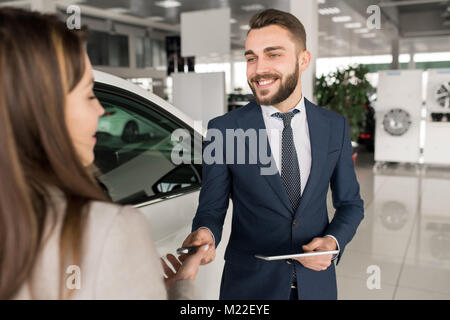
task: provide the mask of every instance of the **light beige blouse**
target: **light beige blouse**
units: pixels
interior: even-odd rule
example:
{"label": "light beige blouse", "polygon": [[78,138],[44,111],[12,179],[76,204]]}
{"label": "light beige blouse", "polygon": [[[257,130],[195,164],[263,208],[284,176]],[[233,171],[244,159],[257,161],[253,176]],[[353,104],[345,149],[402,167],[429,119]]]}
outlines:
{"label": "light beige blouse", "polygon": [[[59,247],[62,218],[65,207],[65,200],[61,194],[55,194],[54,201],[57,214],[49,216],[44,234],[48,239],[42,246],[31,276],[22,286],[13,299],[58,299],[60,272],[65,272],[66,287],[71,288],[73,299],[199,299],[192,280],[177,281],[167,292],[165,286],[162,266],[160,261],[160,257],[153,242],[147,219],[138,211],[132,207],[100,202],[91,203],[83,238],[83,245],[81,266],[67,266],[65,270],[59,271]],[[56,218],[56,226],[52,232],[49,227]],[[79,283],[79,289],[76,288]]]}

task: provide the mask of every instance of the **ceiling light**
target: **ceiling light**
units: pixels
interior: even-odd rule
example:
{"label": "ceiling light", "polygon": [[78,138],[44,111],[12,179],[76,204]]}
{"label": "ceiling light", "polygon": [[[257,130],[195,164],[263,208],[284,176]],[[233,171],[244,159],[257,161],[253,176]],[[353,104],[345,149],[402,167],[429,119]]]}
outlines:
{"label": "ceiling light", "polygon": [[362,26],[362,24],[357,22],[353,23],[347,23],[343,26],[346,28],[351,29],[361,28]]}
{"label": "ceiling light", "polygon": [[172,8],[181,6],[181,3],[177,1],[173,0],[163,0],[165,1],[161,1],[155,2],[155,5],[160,7],[167,8]]}
{"label": "ceiling light", "polygon": [[338,17],[334,17],[333,16],[332,21],[337,23],[342,22],[348,22],[352,20],[353,19],[349,16],[336,16]]}
{"label": "ceiling light", "polygon": [[237,22],[237,20],[233,18],[230,18],[230,24],[233,24]]}
{"label": "ceiling light", "polygon": [[241,6],[241,9],[248,12],[251,11],[257,11],[265,9],[265,7],[263,5],[259,4],[250,4],[252,5],[247,5]]}
{"label": "ceiling light", "polygon": [[330,15],[339,14],[341,12],[339,8],[335,7],[330,7],[326,8],[320,8],[319,10],[319,14],[322,15]]}
{"label": "ceiling light", "polygon": [[242,30],[250,30],[250,26],[248,25],[241,25],[240,28]]}

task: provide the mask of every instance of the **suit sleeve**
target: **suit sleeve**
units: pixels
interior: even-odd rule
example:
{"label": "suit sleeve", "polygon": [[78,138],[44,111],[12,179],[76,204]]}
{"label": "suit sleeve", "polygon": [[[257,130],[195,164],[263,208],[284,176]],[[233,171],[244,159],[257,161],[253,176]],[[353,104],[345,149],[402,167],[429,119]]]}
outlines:
{"label": "suit sleeve", "polygon": [[337,260],[338,264],[346,246],[351,240],[364,216],[364,203],[360,196],[360,188],[356,176],[352,156],[352,149],[351,140],[349,132],[349,126],[346,118],[342,116],[344,124],[343,143],[338,161],[332,175],[330,182],[333,204],[336,210],[332,220],[324,234],[333,235],[337,240],[339,244],[340,250]]}
{"label": "suit sleeve", "polygon": [[[229,205],[231,185],[231,175],[228,167],[225,161],[225,129],[219,128],[217,118],[208,122],[208,129],[207,138],[203,146],[203,157],[202,180],[202,185],[199,197],[199,204],[193,221],[192,232],[201,227],[206,227],[211,231],[214,237],[216,248],[220,242],[225,216]],[[210,155],[217,161],[210,163],[204,158]],[[213,132],[217,133],[220,132],[222,137],[216,136]]]}

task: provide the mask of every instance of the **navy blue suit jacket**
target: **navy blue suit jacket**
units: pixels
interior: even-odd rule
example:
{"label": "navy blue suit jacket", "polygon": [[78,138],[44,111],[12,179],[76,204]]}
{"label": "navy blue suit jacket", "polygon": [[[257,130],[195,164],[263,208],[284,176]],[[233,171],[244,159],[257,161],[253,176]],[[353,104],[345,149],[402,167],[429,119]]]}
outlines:
{"label": "navy blue suit jacket", "polygon": [[[302,252],[302,245],[309,243],[313,238],[331,234],[339,241],[340,253],[337,259],[338,264],[346,246],[352,239],[364,215],[364,208],[360,193],[352,159],[352,150],[348,123],[345,117],[315,105],[305,99],[305,104],[310,136],[312,160],[310,175],[297,210],[293,211],[279,173],[272,175],[260,175],[260,168],[269,166],[261,163],[260,158],[255,165],[248,160],[249,146],[247,140],[245,146],[246,164],[237,164],[235,143],[234,164],[203,164],[203,178],[198,207],[193,223],[192,231],[202,227],[207,227],[213,232],[217,246],[221,239],[223,225],[230,198],[233,202],[232,230],[225,254],[225,264],[223,272],[219,299],[289,299],[294,267],[296,270],[299,299],[338,299],[334,262],[325,271],[316,271],[306,268],[301,263],[288,264],[284,261],[266,261],[255,258],[255,254],[270,255],[278,255]],[[219,129],[225,138],[226,129],[266,129],[261,108],[258,104],[252,102],[245,106],[209,121],[207,129]],[[336,210],[333,219],[329,221],[327,209],[327,193],[331,186],[333,203]],[[266,136],[267,149],[270,156],[270,146]],[[215,140],[204,143],[204,148]]]}

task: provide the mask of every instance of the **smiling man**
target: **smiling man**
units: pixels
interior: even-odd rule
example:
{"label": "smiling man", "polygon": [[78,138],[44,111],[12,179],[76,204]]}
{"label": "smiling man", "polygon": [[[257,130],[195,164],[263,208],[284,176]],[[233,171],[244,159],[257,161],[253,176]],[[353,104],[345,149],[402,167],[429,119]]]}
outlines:
{"label": "smiling man", "polygon": [[[293,15],[270,8],[254,16],[250,22],[250,27],[245,46],[245,55],[247,62],[247,79],[256,100],[242,108],[211,120],[208,125],[209,133],[213,128],[225,134],[228,130],[267,130],[266,141],[257,141],[258,146],[265,143],[278,168],[275,175],[261,175],[261,161],[255,164],[217,163],[203,163],[203,178],[198,207],[191,232],[182,245],[212,244],[202,263],[210,263],[215,257],[215,247],[220,243],[224,220],[231,196],[233,203],[233,215],[232,230],[226,252],[220,292],[220,299],[337,299],[337,290],[334,259],[338,263],[347,244],[351,241],[364,215],[364,209],[352,160],[352,149],[347,120],[342,116],[314,105],[302,95],[301,75],[310,66],[311,54],[306,48],[306,32],[300,21]],[[323,255],[291,260],[266,261],[256,258],[255,255],[273,256],[294,253],[339,250],[338,255]],[[333,220],[329,221],[327,209],[327,193],[330,185],[336,211]],[[236,152],[227,139],[224,143],[224,158],[229,159],[227,153]],[[252,158],[250,145],[251,141],[246,144],[245,159]]]}

